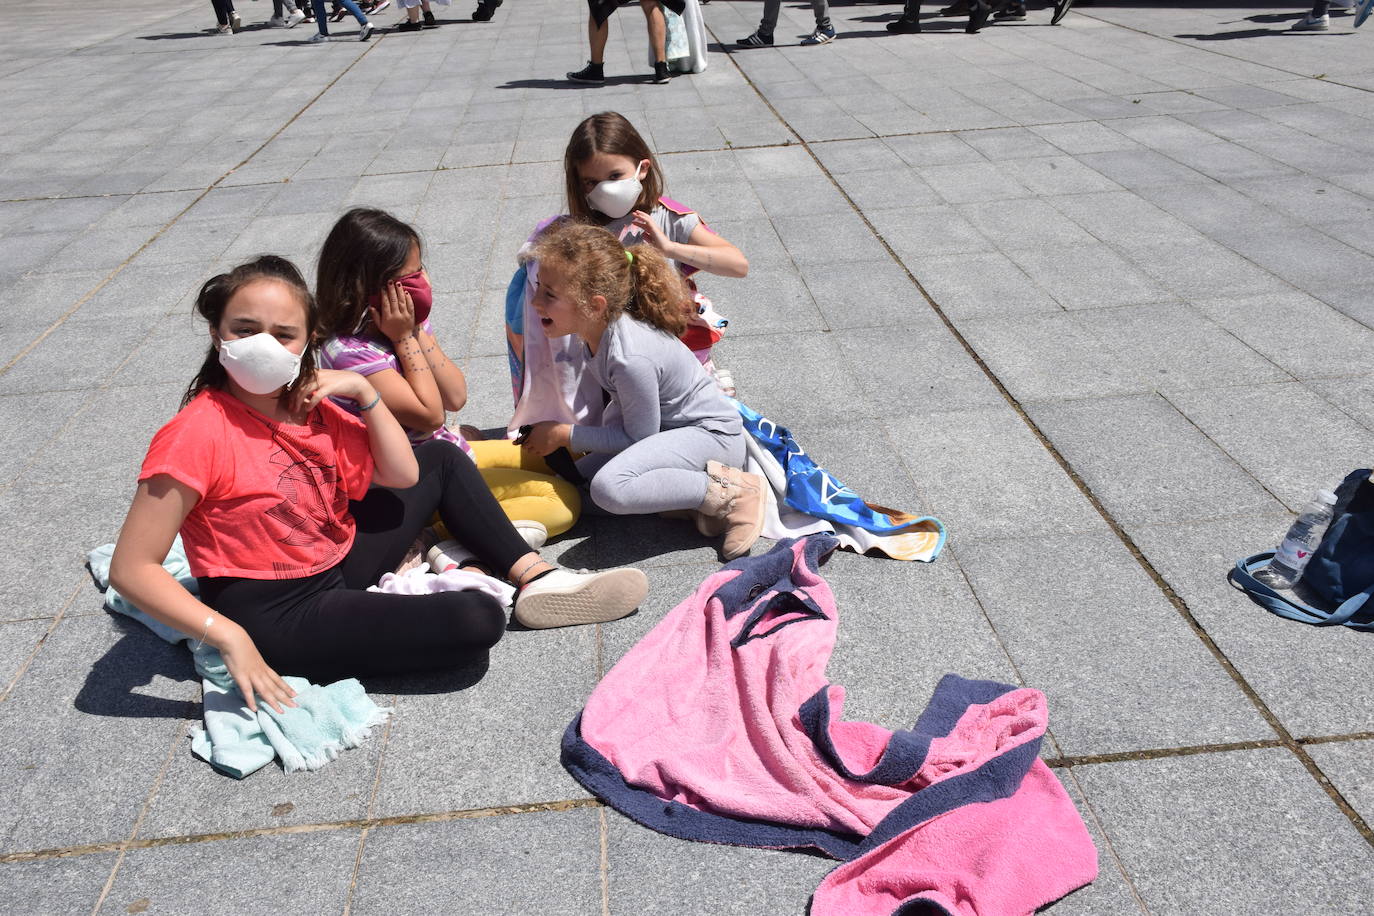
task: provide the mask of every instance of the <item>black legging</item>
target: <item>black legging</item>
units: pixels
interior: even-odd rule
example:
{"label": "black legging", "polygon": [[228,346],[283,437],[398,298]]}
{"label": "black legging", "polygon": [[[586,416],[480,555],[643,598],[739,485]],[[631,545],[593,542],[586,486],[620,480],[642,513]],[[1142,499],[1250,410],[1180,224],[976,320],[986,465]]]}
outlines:
{"label": "black legging", "polygon": [[220,577],[199,579],[201,601],[245,628],[269,665],[281,674],[301,676],[320,683],[350,677],[456,667],[480,660],[505,631],[505,611],[495,599],[476,591],[446,592],[417,596],[374,593],[363,590],[398,565],[411,543],[437,510],[451,534],[498,575],[504,575],[529,548],[514,529],[465,452],[446,442],[430,441],[415,448],[421,474],[417,486],[404,490],[373,488],[363,500],[349,504],[356,523],[356,539],[345,560],[330,570],[305,578],[278,580]]}
{"label": "black legging", "polygon": [[218,24],[224,26],[229,24],[235,10],[233,4],[233,0],[211,0]]}

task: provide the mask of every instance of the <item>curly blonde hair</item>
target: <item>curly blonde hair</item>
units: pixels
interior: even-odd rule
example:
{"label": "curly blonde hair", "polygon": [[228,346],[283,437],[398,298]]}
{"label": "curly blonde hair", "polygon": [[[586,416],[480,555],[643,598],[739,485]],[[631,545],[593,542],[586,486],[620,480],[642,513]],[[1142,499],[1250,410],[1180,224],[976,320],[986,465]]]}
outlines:
{"label": "curly blonde hair", "polygon": [[540,264],[556,270],[566,283],[565,294],[585,313],[592,313],[591,300],[599,294],[607,301],[605,319],[609,324],[625,313],[675,336],[680,336],[686,329],[690,314],[690,297],[681,276],[660,251],[644,242],[625,250],[614,234],[600,227],[568,220],[552,224],[534,243],[533,254]]}

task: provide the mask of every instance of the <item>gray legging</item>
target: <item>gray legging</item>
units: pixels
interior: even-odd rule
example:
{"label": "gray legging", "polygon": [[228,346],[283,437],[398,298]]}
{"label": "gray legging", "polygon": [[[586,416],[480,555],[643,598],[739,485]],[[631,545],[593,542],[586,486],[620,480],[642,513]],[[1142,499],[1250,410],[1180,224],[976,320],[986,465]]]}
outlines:
{"label": "gray legging", "polygon": [[591,454],[577,460],[578,471],[591,480],[590,493],[593,502],[602,509],[613,514],[646,514],[673,510],[696,509],[705,498],[708,480],[705,470],[708,461],[714,460],[733,467],[741,467],[745,457],[744,433],[725,434],[713,432],[696,425],[663,431],[643,439],[614,455]]}
{"label": "gray legging", "polygon": [[[782,0],[765,0],[763,13],[758,30],[760,34],[771,37],[777,25]],[[816,22],[818,27],[830,27],[828,0],[811,0],[812,7]]]}

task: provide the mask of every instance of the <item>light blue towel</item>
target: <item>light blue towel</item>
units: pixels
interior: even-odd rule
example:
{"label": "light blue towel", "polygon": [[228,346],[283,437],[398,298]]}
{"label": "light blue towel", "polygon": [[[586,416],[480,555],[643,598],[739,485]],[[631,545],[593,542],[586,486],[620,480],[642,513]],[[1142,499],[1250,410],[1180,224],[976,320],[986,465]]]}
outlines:
{"label": "light blue towel", "polygon": [[[204,645],[193,653],[196,670],[203,680],[204,727],[193,730],[191,751],[219,770],[241,779],[279,757],[286,772],[319,769],[343,751],[363,743],[372,727],[385,721],[392,708],[376,706],[356,679],[345,679],[323,687],[290,675],[283,678],[296,693],[296,708],[284,707],[280,715],[260,701],[257,713],[251,712],[231,678],[218,650]],[[109,586],[109,567],[114,545],[108,543],[89,552],[89,566],[98,586],[105,591],[105,606],[140,622],[169,643],[192,642],[191,638],[148,616]],[[195,595],[197,588],[178,536],[163,566]]]}

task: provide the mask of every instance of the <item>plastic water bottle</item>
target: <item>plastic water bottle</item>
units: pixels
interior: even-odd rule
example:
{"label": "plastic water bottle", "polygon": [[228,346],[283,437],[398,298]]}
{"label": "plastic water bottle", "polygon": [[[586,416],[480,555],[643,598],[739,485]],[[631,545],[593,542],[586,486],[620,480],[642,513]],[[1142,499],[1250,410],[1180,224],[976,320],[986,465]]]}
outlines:
{"label": "plastic water bottle", "polygon": [[1332,492],[1322,490],[1318,492],[1303,512],[1290,527],[1269,565],[1255,573],[1257,579],[1272,588],[1289,589],[1301,578],[1312,553],[1318,546],[1333,517],[1333,508],[1337,498]]}

